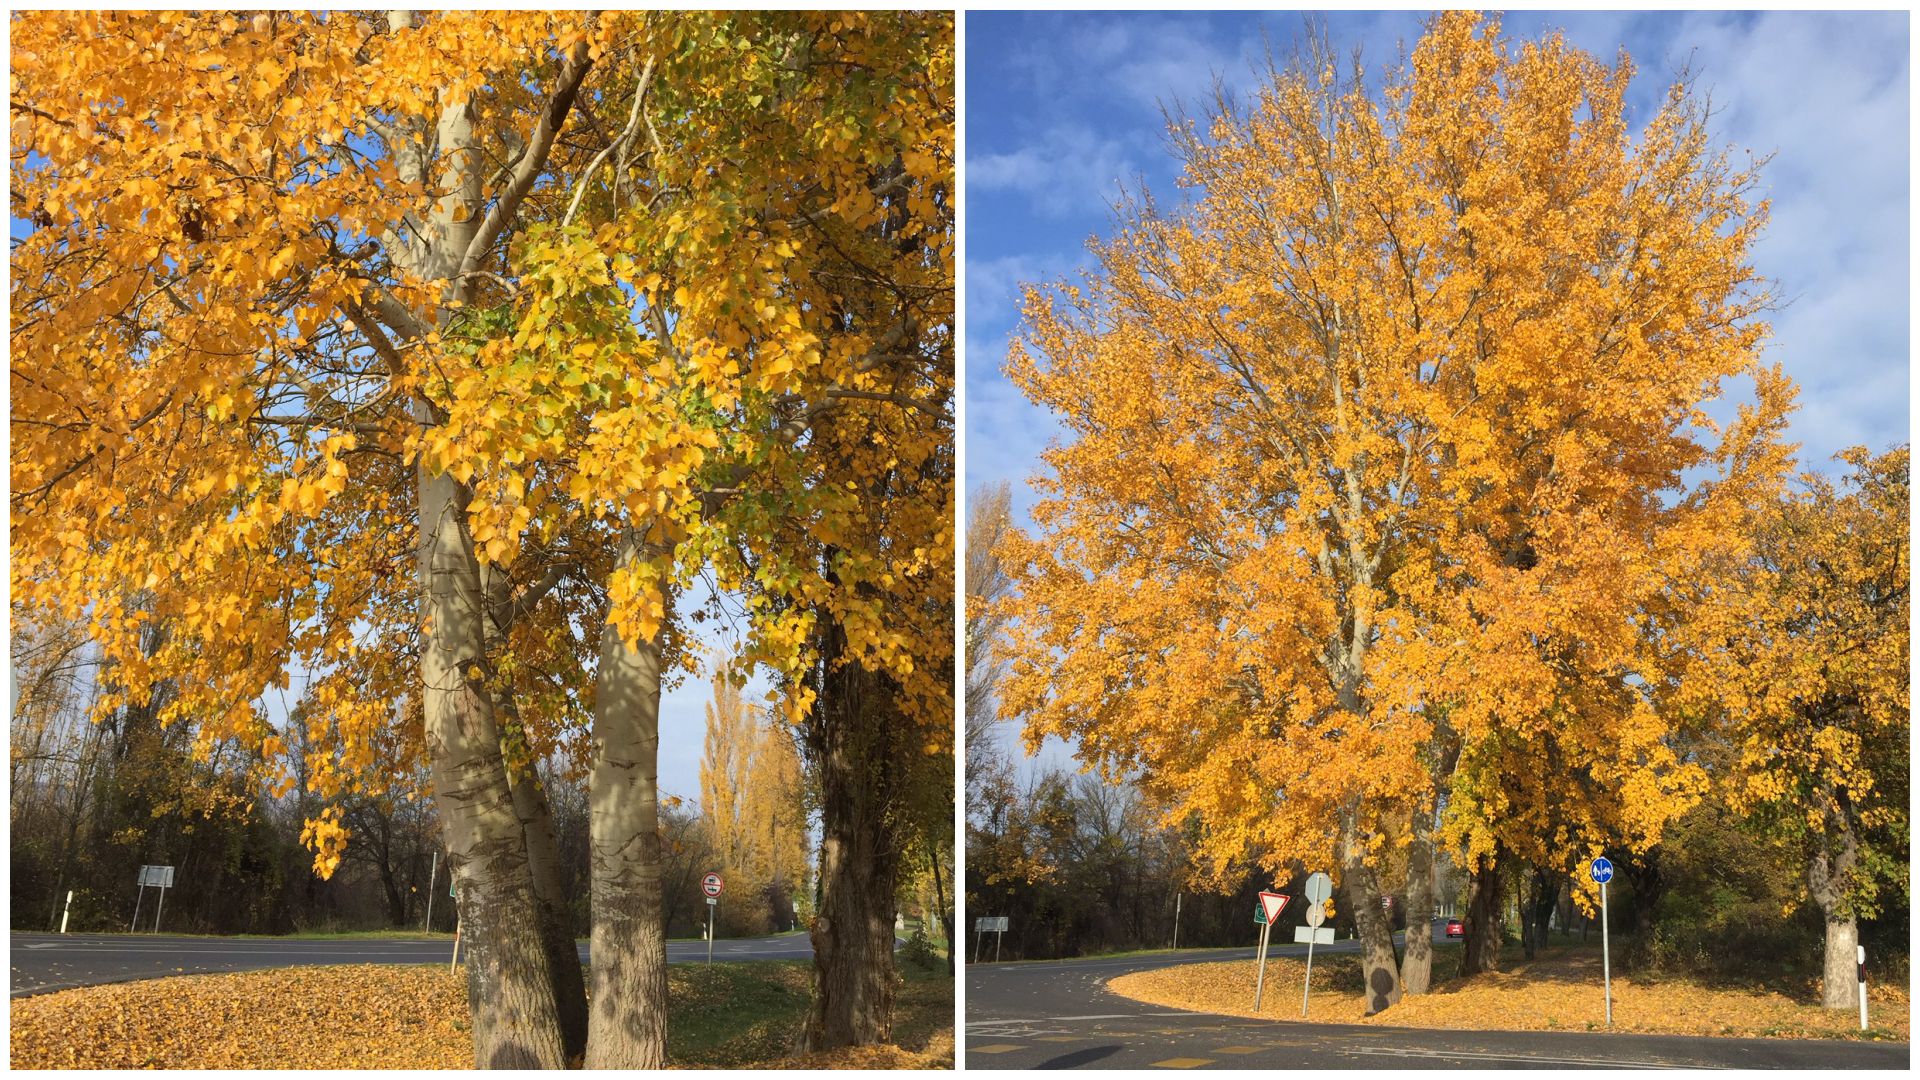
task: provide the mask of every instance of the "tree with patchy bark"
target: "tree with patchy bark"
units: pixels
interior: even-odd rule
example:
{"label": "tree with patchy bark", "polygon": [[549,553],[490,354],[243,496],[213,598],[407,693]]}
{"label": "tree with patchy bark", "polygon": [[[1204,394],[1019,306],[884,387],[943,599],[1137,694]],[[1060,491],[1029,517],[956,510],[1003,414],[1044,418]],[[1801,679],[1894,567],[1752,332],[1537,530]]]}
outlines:
{"label": "tree with patchy bark", "polygon": [[1683,632],[1685,665],[1673,684],[1676,700],[1711,721],[1710,735],[1727,747],[1724,797],[1768,834],[1796,845],[1801,853],[1805,890],[1825,920],[1824,1006],[1857,1008],[1855,960],[1859,920],[1873,917],[1908,886],[1910,726],[1910,451],[1903,446],[1875,457],[1858,446],[1840,455],[1852,469],[1841,484],[1808,474],[1798,489],[1752,507],[1727,558],[1711,566],[1711,581]]}
{"label": "tree with patchy bark", "polygon": [[1407,845],[1409,925],[1429,919],[1431,850],[1442,843],[1468,863],[1526,842],[1585,852],[1655,843],[1662,823],[1697,797],[1704,778],[1673,752],[1650,688],[1659,664],[1644,632],[1676,559],[1707,530],[1706,495],[1687,469],[1731,477],[1767,456],[1750,445],[1774,430],[1761,422],[1718,433],[1700,410],[1730,378],[1755,376],[1765,416],[1786,408],[1787,383],[1757,365],[1766,295],[1746,261],[1766,209],[1749,195],[1755,176],[1709,144],[1704,108],[1678,84],[1637,135],[1626,124],[1627,59],[1610,68],[1553,37],[1516,44],[1475,14],[1441,14],[1376,92],[1319,47],[1237,107],[1223,101],[1207,123],[1177,120],[1170,129],[1192,203],[1175,214],[1144,198],[1128,204],[1085,279],[1030,293],[1007,370],[1024,393],[1060,416],[1073,437],[1048,451],[1034,535],[1014,534],[1000,548],[1017,577],[1003,717],[1024,717],[1030,745],[1051,734],[1078,740],[1082,759],[1136,778],[1153,802],[1204,823],[1197,853],[1217,877],[1246,857],[1277,873],[1295,862],[1334,873],[1358,927],[1370,1013],[1427,984],[1431,952],[1396,955],[1382,908],[1384,850]]}
{"label": "tree with patchy bark", "polygon": [[[841,286],[896,261],[895,289],[951,290],[950,230],[934,207],[951,178],[951,20],[941,15],[383,14],[41,14],[15,20],[12,169],[15,215],[34,227],[14,248],[11,347],[46,363],[12,370],[14,595],[87,623],[134,693],[165,679],[179,688],[160,720],[191,725],[202,748],[240,739],[271,765],[286,747],[258,703],[294,669],[309,672],[311,786],[324,807],[307,829],[323,871],[337,865],[346,837],[337,799],[372,776],[379,746],[430,767],[467,937],[476,1062],[493,1066],[659,1066],[665,1059],[657,772],[659,690],[687,655],[676,587],[709,565],[742,593],[760,567],[746,555],[784,527],[830,537],[864,516],[866,492],[809,485],[821,426],[927,406],[905,377],[934,318],[897,328],[854,321]],[[594,1007],[589,1018],[545,794],[533,763],[565,753],[590,777]],[[805,668],[805,628],[764,607],[753,618],[762,660]],[[871,559],[834,567],[865,581],[901,571]],[[137,647],[145,627],[170,628],[157,653]],[[868,608],[892,599],[892,578],[869,585]],[[821,599],[796,576],[772,584]]]}

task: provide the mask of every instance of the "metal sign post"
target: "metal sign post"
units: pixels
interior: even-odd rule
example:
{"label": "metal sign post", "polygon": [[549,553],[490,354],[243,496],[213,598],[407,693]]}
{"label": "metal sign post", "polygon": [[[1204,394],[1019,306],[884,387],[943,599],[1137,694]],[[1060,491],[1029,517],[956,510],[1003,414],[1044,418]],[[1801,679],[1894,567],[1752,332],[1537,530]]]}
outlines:
{"label": "metal sign post", "polygon": [[1258,957],[1257,961],[1256,994],[1254,1008],[1256,1015],[1260,1012],[1264,982],[1264,971],[1266,960],[1270,929],[1270,924],[1263,920],[1260,925],[1260,932],[1257,950]]}
{"label": "metal sign post", "polygon": [[1309,1014],[1311,975],[1314,947],[1321,937],[1321,929],[1326,917],[1325,904],[1332,894],[1331,880],[1325,873],[1317,872],[1309,877],[1304,888],[1308,904],[1305,914],[1307,924],[1306,933],[1308,947],[1306,973],[1303,982],[1303,996],[1302,1017],[1306,1018]]}
{"label": "metal sign post", "polygon": [[154,932],[159,931],[161,911],[163,910],[165,890],[173,885],[175,868],[171,866],[142,864],[138,876],[139,894],[136,901],[136,910],[130,932],[137,932],[140,912],[146,887],[156,887],[160,889],[160,907],[156,912]]}
{"label": "metal sign post", "polygon": [[434,886],[437,880],[437,850],[432,852],[432,861],[430,865],[430,875],[427,907],[425,921],[423,925],[423,932],[430,932],[431,924],[431,917],[434,899]]}
{"label": "metal sign post", "polygon": [[1176,893],[1176,909],[1174,922],[1172,943],[1170,948],[1177,951],[1178,933],[1183,894]]}
{"label": "metal sign post", "polygon": [[1000,962],[1000,951],[1009,922],[1009,917],[983,917],[976,917],[975,927],[976,933],[976,946],[974,963],[979,963],[984,932],[996,932],[996,963]]}
{"label": "metal sign post", "polygon": [[1256,922],[1261,926],[1258,954],[1255,1003],[1254,1010],[1256,1014],[1260,1013],[1264,986],[1264,973],[1272,927],[1289,900],[1288,896],[1263,890],[1259,895],[1259,905],[1256,909]]}
{"label": "metal sign post", "polygon": [[[456,930],[449,970],[451,975],[457,967],[460,942],[461,925],[456,903]],[[457,900],[456,889],[450,866],[450,874],[449,897]]]}
{"label": "metal sign post", "polygon": [[723,878],[716,872],[709,872],[703,877],[702,887],[709,910],[709,923],[707,931],[707,964],[711,966],[717,909],[717,900],[723,890]]}
{"label": "metal sign post", "polygon": [[1590,867],[1590,874],[1593,880],[1600,885],[1600,891],[1603,940],[1603,991],[1605,999],[1605,1010],[1606,1026],[1611,1027],[1610,956],[1607,909],[1607,885],[1614,873],[1611,861],[1603,856],[1594,859]]}

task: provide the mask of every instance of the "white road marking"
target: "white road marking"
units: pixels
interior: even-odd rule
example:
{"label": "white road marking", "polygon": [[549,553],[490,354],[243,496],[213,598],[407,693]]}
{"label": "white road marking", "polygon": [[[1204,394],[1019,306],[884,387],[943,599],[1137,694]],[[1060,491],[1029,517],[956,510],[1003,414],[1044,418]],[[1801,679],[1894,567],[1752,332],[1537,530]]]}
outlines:
{"label": "white road marking", "polygon": [[1567,1065],[1622,1068],[1720,1068],[1716,1066],[1689,1065],[1664,1062],[1647,1062],[1616,1058],[1612,1059],[1563,1057],[1517,1054],[1503,1054],[1467,1051],[1452,1051],[1374,1046],[1340,1048],[1343,1053],[1350,1054],[1395,1057],[1414,1057],[1432,1059],[1457,1059],[1552,1065]]}

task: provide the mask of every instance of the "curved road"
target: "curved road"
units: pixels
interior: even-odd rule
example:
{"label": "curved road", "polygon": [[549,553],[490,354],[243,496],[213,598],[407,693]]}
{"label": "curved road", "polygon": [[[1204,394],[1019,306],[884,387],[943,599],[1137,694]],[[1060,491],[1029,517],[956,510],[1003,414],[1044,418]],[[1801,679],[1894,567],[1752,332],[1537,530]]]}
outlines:
{"label": "curved road", "polygon": [[[1911,1048],[1906,1044],[1770,1039],[1743,1039],[1562,1032],[1467,1032],[1259,1020],[1165,1009],[1115,995],[1104,984],[1120,974],[1190,963],[1248,958],[1253,950],[1245,947],[1135,957],[967,966],[965,1066],[969,1070],[1003,1068],[1372,1068],[1795,1068],[1908,1069]],[[1299,998],[1300,985],[1270,982],[1266,991],[1282,1001]],[[1356,941],[1316,947],[1316,953],[1356,951]],[[1270,947],[1269,956],[1304,955],[1305,946]]]}
{"label": "curved road", "polygon": [[[10,938],[11,998],[81,986],[185,974],[238,971],[293,966],[368,963],[416,964],[447,963],[451,958],[451,939],[304,939],[192,937],[164,935],[11,933]],[[716,940],[713,953],[714,961],[811,959],[810,936],[799,933],[757,938]],[[668,962],[705,961],[705,941],[669,941]],[[589,951],[584,943],[579,949],[584,963]]]}

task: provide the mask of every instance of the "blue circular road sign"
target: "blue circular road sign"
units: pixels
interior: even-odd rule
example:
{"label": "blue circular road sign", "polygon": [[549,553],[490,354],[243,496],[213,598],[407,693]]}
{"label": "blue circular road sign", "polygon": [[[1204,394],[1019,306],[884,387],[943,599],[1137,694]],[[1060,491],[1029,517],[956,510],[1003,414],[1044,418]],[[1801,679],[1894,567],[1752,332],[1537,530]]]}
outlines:
{"label": "blue circular road sign", "polygon": [[1604,884],[1610,881],[1613,875],[1613,866],[1609,859],[1603,856],[1594,859],[1590,868],[1591,878],[1597,883]]}

